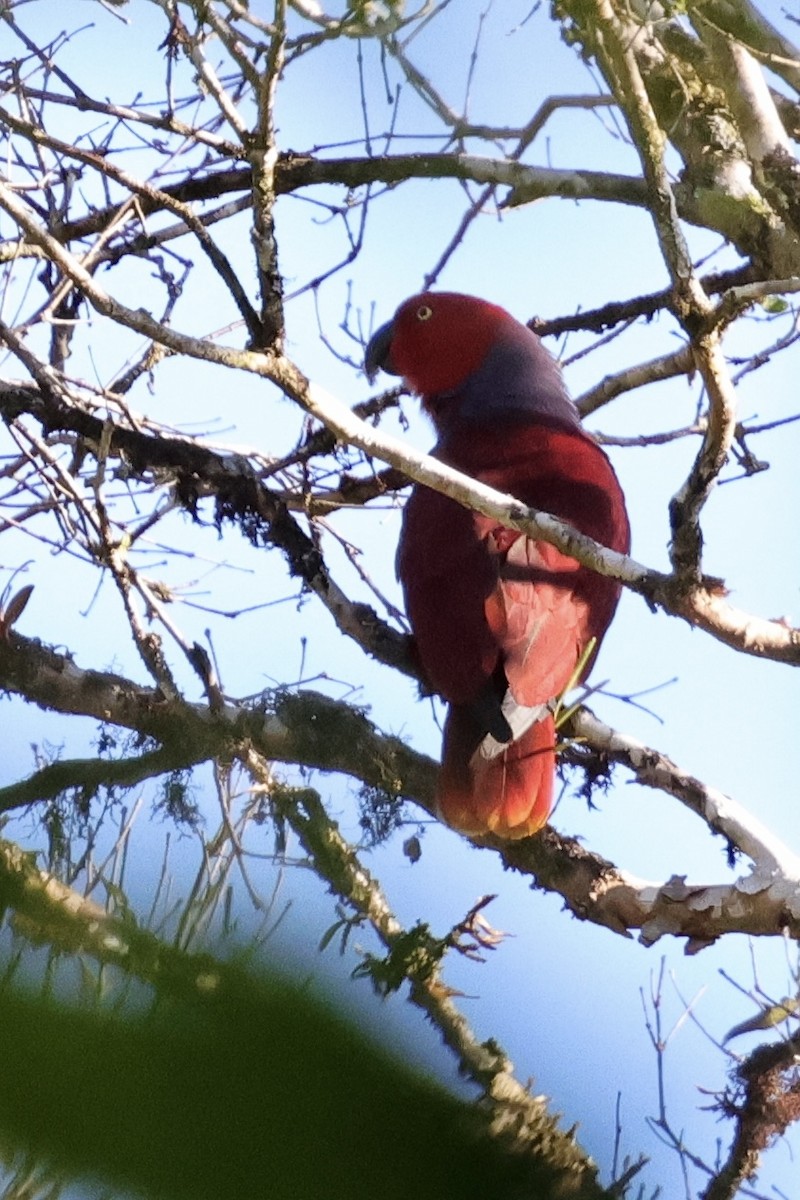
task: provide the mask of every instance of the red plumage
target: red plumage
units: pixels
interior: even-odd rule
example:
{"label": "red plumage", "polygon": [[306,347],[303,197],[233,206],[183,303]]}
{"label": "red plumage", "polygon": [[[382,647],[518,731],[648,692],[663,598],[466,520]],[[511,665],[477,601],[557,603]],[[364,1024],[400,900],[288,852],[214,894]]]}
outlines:
{"label": "red plumage", "polygon": [[[580,676],[586,676],[618,602],[619,584],[584,567],[549,544],[523,536],[426,487],[415,486],[406,506],[397,562],[420,664],[432,687],[449,702],[436,800],[444,820],[465,833],[520,837],[535,833],[546,821],[552,805],[556,741],[551,704],[574,679],[581,657],[588,655]],[[561,518],[604,545],[625,553],[629,547],[629,528],[621,490],[605,453],[581,428],[555,365],[536,337],[502,310],[470,297],[430,294],[409,300],[373,341],[367,356],[414,382],[441,435],[434,455],[480,481]]]}

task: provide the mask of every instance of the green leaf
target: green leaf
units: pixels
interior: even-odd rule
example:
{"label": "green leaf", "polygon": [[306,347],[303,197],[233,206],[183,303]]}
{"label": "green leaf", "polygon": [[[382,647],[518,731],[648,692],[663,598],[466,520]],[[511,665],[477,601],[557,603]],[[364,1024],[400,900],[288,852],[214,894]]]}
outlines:
{"label": "green leaf", "polygon": [[752,1018],[733,1027],[725,1036],[722,1041],[726,1042],[745,1033],[766,1030],[773,1028],[794,1016],[800,1015],[800,997],[790,997],[768,1007]]}
{"label": "green leaf", "polygon": [[775,295],[766,297],[761,302],[761,306],[764,311],[769,314],[779,314],[785,312],[789,309],[789,302],[782,296]]}

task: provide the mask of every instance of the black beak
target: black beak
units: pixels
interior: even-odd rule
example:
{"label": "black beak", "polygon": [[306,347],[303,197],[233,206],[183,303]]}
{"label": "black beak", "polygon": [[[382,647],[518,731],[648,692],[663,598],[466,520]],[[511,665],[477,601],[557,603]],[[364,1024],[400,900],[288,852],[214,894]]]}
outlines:
{"label": "black beak", "polygon": [[367,378],[371,384],[380,370],[384,371],[390,374],[399,374],[391,359],[391,346],[393,335],[393,322],[389,321],[378,329],[368,343],[365,354],[364,367]]}

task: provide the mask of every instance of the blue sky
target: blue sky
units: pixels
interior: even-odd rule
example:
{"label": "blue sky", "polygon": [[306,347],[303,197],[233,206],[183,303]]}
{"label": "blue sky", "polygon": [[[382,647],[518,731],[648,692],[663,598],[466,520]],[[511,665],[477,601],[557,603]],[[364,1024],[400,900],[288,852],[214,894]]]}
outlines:
{"label": "blue sky", "polygon": [[[656,1110],[656,1058],[648,1039],[640,995],[666,956],[665,1019],[668,1030],[684,1011],[678,990],[716,1038],[753,1011],[719,971],[750,987],[754,960],[761,986],[779,996],[790,990],[794,956],[781,944],[730,938],[690,960],[670,941],[649,950],[567,916],[557,898],[537,892],[447,830],[429,828],[421,862],[409,865],[397,838],[369,858],[403,921],[426,919],[441,932],[459,920],[481,894],[498,893],[488,919],[511,935],[483,966],[458,959],[446,972],[480,1034],[503,1043],[523,1079],[532,1076],[608,1172],[613,1144],[616,1095],[621,1092],[625,1151],[653,1157],[643,1177],[678,1195],[680,1168],[645,1125]],[[702,780],[732,795],[799,850],[797,682],[789,668],[741,656],[626,594],[593,676],[619,697],[658,688],[637,707],[608,695],[592,701],[602,719],[664,751]],[[524,319],[565,313],[664,287],[667,278],[647,214],[619,206],[549,200],[498,216],[491,208],[475,222],[438,285],[483,295]],[[377,724],[435,755],[440,737],[429,703],[418,703],[413,686],[371,663],[338,635],[312,598],[225,621],[186,608],[179,614],[184,631],[201,640],[210,622],[226,689],[235,696],[303,676],[340,697],[352,684]],[[798,616],[798,558],[791,530],[800,514],[797,425],[787,425],[751,443],[770,471],[718,487],[705,512],[706,570],[725,578],[735,604],[765,616]],[[319,308],[324,331],[343,354],[355,349],[339,328],[347,298],[380,323],[420,284],[458,224],[466,199],[457,183],[424,181],[384,194],[371,205],[362,257],[320,289]],[[556,825],[636,874],[661,881],[674,874],[705,882],[731,879],[720,842],[672,799],[633,786],[622,773],[594,812],[568,794],[555,816]],[[522,124],[549,94],[595,92],[596,84],[542,9],[524,22],[531,4],[512,2],[489,11],[471,89],[470,114],[475,120]],[[170,362],[159,368],[152,391],[140,386],[131,402],[161,420],[209,430],[213,440],[286,450],[302,428],[301,414],[258,381],[194,363]],[[117,595],[64,555],[51,557],[20,537],[4,545],[0,568],[37,558],[26,577],[37,588],[20,629],[29,635],[75,647],[80,665],[142,673],[132,647],[121,639]],[[98,5],[72,1],[19,9],[19,20],[30,32],[95,23],[73,40],[64,59],[80,78],[91,58],[93,90],[124,103],[161,92],[163,19],[154,6],[132,0],[125,25]],[[429,1029],[397,999],[380,1006],[363,985],[344,982],[354,958],[316,957],[315,945],[333,919],[331,898],[303,872],[288,872],[282,891],[294,904],[277,946],[321,982],[333,973],[340,991],[374,1029],[384,1031],[388,1009],[401,1045],[457,1086],[452,1067]],[[288,69],[278,106],[279,148],[300,151],[362,134],[355,43],[323,46]],[[222,540],[175,517],[170,537],[206,561],[155,558],[162,573],[220,608],[275,600],[293,593],[278,554],[252,550],[230,533]],[[664,447],[610,450],[628,498],[636,557],[654,568],[666,566],[667,502],[685,477],[699,443],[687,438]],[[726,1060],[691,1021],[685,1021],[667,1049],[669,1116],[694,1149],[713,1158],[720,1128],[702,1090],[722,1087]],[[525,157],[531,163],[637,173],[637,161],[609,114],[572,110],[555,115]],[[333,263],[346,247],[337,224],[302,198],[284,198],[276,208],[281,264],[292,289]],[[480,8],[456,2],[408,48],[454,109],[462,104]],[[699,383],[682,380],[636,391],[593,416],[588,427],[611,436],[678,428],[694,419]],[[306,293],[288,305],[288,349],[309,376],[351,404],[371,394],[364,378],[334,358],[320,340],[312,298]],[[567,381],[576,396],[610,372],[675,348],[678,330],[665,315],[566,367]],[[393,563],[400,509],[388,504],[369,512],[342,513],[335,527],[359,545],[371,576],[398,602]],[[2,701],[2,717],[13,738],[2,769],[4,783],[29,769],[28,743],[47,737],[76,754],[91,730]],[[797,348],[742,381],[741,417],[765,422],[793,414],[797,401]],[[215,276],[200,263],[175,314],[175,326],[198,334],[221,328],[235,315]],[[76,349],[71,373],[108,382],[137,343],[102,326],[89,354]],[[364,84],[376,148],[391,118],[378,49],[365,45]],[[158,304],[148,268],[139,262],[102,279],[130,302]],[[139,830],[139,876],[130,882],[144,901],[153,883],[163,825]],[[255,281],[245,220],[217,232],[251,292]],[[320,776],[314,781],[353,837],[357,832],[350,785]],[[727,345],[739,355],[767,345],[789,322],[750,321]],[[434,119],[408,90],[402,96],[398,129],[409,135],[437,130]],[[796,1175],[786,1145],[776,1148],[759,1189],[788,1188]],[[409,441],[427,448],[432,434],[409,399],[403,406]],[[189,879],[194,848],[187,842],[174,850],[178,887]],[[328,538],[336,575],[355,596],[359,582]],[[697,256],[717,249],[709,235],[688,231]],[[550,348],[569,357],[588,342],[577,335]],[[123,165],[142,170],[144,155],[133,150]],[[441,143],[409,141],[392,148],[435,147]],[[716,254],[712,268],[732,264],[731,254]]]}

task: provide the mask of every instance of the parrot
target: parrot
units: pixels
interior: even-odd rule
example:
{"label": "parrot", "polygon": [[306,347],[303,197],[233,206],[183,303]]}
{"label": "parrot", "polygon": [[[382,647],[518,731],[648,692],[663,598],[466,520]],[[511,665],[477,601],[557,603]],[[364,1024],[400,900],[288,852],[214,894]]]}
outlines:
{"label": "parrot", "polygon": [[[617,606],[621,584],[586,568],[550,544],[507,527],[426,486],[416,484],[405,504],[396,561],[420,675],[448,704],[436,791],[436,810],[444,822],[465,835],[520,839],[539,832],[553,807],[556,761],[555,709],[564,690],[586,679]],[[594,438],[584,430],[557,363],[536,334],[501,307],[474,296],[428,290],[405,301],[367,343],[364,372],[373,381],[380,369],[400,377],[432,420],[438,439],[431,453],[442,462],[531,506],[555,515],[613,551],[629,553],[630,529],[623,492],[609,460]]]}

